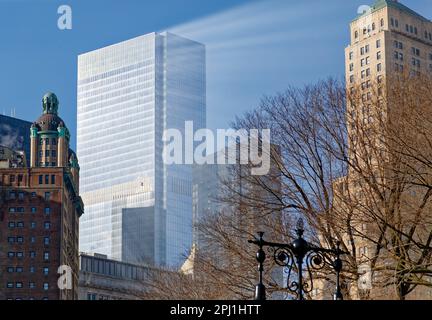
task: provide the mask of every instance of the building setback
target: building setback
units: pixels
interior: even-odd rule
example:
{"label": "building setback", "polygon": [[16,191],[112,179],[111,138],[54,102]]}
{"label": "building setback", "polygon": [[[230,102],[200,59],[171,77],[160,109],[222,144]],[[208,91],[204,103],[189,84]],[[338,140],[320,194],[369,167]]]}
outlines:
{"label": "building setback", "polygon": [[[3,154],[10,154],[10,159],[2,159],[0,171],[0,262],[0,299],[46,300],[69,299],[78,299],[78,221],[83,211],[83,205],[79,193],[79,166],[74,152],[69,147],[69,132],[61,118],[57,115],[58,101],[54,94],[48,93],[43,98],[43,115],[33,123],[29,132],[31,148],[29,157],[30,167],[18,159],[20,154],[2,146]],[[67,289],[61,291],[58,285],[59,274],[57,274],[60,266],[66,271],[66,278],[72,281],[62,282]]]}
{"label": "building setback", "polygon": [[192,165],[164,165],[162,154],[164,146],[163,135],[165,129],[178,129],[184,134],[185,121],[192,120],[195,129],[205,128],[205,46],[199,43],[168,33],[152,33],[83,54],[78,57],[78,84],[77,147],[81,168],[81,188],[86,214],[80,222],[80,252],[105,254],[110,258],[135,263],[145,263],[180,267],[192,245]]}

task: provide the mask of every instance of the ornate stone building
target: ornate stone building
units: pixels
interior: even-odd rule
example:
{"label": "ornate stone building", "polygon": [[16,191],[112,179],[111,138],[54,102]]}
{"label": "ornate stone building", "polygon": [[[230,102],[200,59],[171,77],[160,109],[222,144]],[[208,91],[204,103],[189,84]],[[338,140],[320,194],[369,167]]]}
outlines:
{"label": "ornate stone building", "polygon": [[[18,152],[9,150],[2,152],[0,174],[0,299],[77,299],[79,266],[78,259],[78,221],[83,212],[83,204],[79,194],[79,167],[76,155],[69,147],[69,131],[58,114],[58,100],[54,93],[48,93],[43,98],[43,113],[32,125],[30,131],[30,168],[26,164],[26,156]],[[60,272],[64,275],[59,282]]]}

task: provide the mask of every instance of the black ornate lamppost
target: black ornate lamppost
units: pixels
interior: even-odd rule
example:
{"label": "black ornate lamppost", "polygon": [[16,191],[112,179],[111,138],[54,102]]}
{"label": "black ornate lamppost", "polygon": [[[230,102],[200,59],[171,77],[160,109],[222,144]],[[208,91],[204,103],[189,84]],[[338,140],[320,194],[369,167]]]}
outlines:
{"label": "black ornate lamppost", "polygon": [[[347,253],[340,249],[340,242],[337,243],[337,249],[328,249],[315,246],[307,242],[303,237],[304,229],[303,224],[303,220],[300,218],[297,224],[296,233],[298,237],[293,242],[288,244],[268,242],[263,239],[264,232],[258,232],[258,238],[248,241],[259,247],[256,256],[258,262],[259,278],[259,282],[256,286],[255,291],[255,300],[266,300],[266,289],[263,283],[264,262],[266,258],[264,247],[269,247],[273,255],[274,261],[280,266],[287,267],[287,289],[291,292],[297,295],[298,300],[304,300],[304,294],[313,291],[313,285],[312,272],[317,271],[323,268],[327,265],[331,266],[336,272],[336,289],[334,295],[334,300],[343,300],[343,297],[340,286],[340,273],[342,269],[342,261],[339,256]],[[308,276],[307,282],[303,278],[303,266],[305,263]],[[297,268],[297,280],[291,280],[293,268]]]}

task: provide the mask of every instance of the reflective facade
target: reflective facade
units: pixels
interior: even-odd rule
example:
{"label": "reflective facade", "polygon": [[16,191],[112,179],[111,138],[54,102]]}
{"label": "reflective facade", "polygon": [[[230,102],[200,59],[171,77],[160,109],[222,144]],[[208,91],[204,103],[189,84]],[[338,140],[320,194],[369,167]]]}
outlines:
{"label": "reflective facade", "polygon": [[168,33],[152,33],[83,54],[78,57],[78,125],[77,149],[81,167],[81,192],[86,208],[86,215],[80,222],[80,251],[105,254],[112,258],[132,262],[143,262],[176,266],[181,264],[190,249],[192,241],[192,167],[184,165],[164,165],[162,158],[163,146],[162,137],[164,129],[175,128],[184,131],[184,121],[193,120],[195,129],[205,127],[205,48],[202,44]]}
{"label": "reflective facade", "polygon": [[15,151],[25,151],[25,157],[27,160],[27,165],[29,165],[30,147],[30,132],[31,122],[3,115],[0,115],[0,145],[6,147],[10,148]]}

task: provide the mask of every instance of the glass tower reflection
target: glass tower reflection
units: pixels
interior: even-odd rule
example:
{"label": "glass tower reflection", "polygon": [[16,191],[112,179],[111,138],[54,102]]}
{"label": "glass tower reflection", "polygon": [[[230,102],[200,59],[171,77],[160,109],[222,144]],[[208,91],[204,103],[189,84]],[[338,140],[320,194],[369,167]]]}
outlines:
{"label": "glass tower reflection", "polygon": [[81,168],[80,186],[86,212],[80,222],[80,251],[106,254],[113,258],[133,262],[141,262],[175,266],[181,265],[192,245],[192,165],[165,165],[162,160],[163,145],[162,136],[165,129],[174,128],[184,131],[184,121],[194,121],[194,130],[205,127],[206,102],[205,47],[200,43],[169,33],[152,33],[83,54],[78,57],[78,81],[77,150]]}

